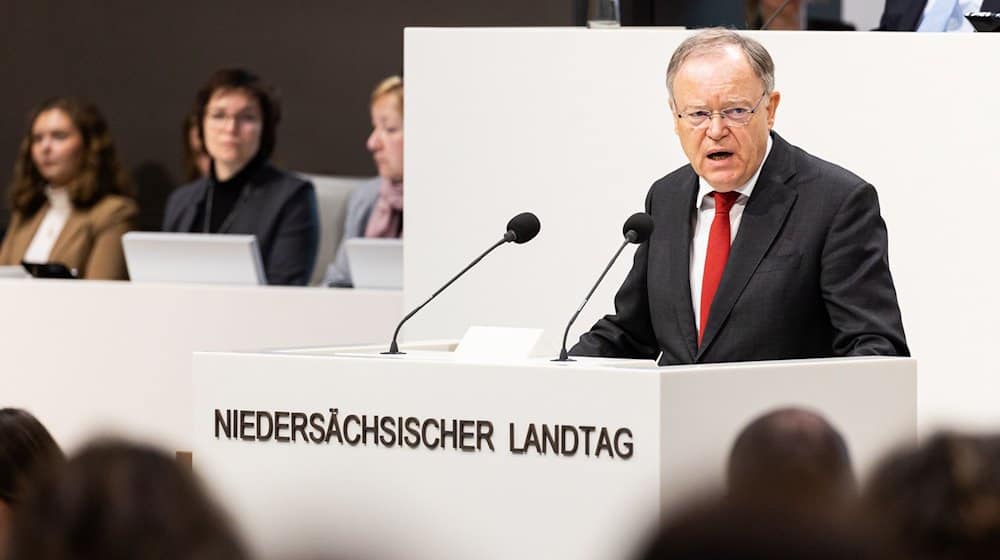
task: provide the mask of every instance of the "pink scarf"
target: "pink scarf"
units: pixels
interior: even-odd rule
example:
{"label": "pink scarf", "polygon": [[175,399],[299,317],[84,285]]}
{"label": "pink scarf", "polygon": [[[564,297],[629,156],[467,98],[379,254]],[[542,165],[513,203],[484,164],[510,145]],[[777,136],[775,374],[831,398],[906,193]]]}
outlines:
{"label": "pink scarf", "polygon": [[377,200],[367,223],[364,236],[370,238],[401,238],[403,223],[403,185],[402,181],[395,183],[386,179],[382,179]]}

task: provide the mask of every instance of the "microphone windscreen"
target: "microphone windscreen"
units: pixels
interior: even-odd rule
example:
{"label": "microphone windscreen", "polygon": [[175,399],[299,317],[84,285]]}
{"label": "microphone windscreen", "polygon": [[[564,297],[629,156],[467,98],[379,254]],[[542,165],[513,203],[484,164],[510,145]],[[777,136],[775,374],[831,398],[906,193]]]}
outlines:
{"label": "microphone windscreen", "polygon": [[529,212],[525,212],[515,216],[507,223],[507,232],[513,232],[514,236],[513,241],[518,244],[522,244],[527,242],[534,238],[540,231],[540,222],[536,215]]}
{"label": "microphone windscreen", "polygon": [[[623,227],[623,234],[633,243],[642,243],[648,239],[654,227],[653,219],[648,214],[640,212],[634,214],[627,219]],[[629,236],[629,231],[635,232],[634,236]]]}

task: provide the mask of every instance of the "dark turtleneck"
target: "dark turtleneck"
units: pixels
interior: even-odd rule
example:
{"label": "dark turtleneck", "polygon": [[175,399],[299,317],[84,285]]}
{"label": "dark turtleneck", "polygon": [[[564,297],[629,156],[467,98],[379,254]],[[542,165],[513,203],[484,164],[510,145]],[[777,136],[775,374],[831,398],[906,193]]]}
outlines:
{"label": "dark turtleneck", "polygon": [[248,181],[264,163],[264,159],[258,154],[239,171],[227,180],[221,182],[217,177],[213,161],[210,167],[206,196],[199,208],[195,221],[196,227],[203,231],[204,217],[207,203],[211,199],[211,214],[209,220],[209,233],[217,233],[222,225],[234,210]]}

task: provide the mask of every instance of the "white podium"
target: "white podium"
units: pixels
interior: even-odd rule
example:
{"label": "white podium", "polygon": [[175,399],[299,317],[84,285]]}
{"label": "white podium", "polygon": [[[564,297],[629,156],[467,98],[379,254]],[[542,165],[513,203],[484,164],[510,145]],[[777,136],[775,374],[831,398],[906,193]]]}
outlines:
{"label": "white podium", "polygon": [[704,487],[721,481],[728,451],[736,434],[754,416],[779,405],[808,406],[825,414],[844,433],[857,468],[863,473],[892,446],[916,439],[916,364],[914,359],[871,358],[774,362],[658,368],[652,362],[592,359],[566,364],[537,360],[501,364],[461,362],[447,352],[412,351],[404,356],[321,349],[263,353],[197,353],[194,360],[194,465],[238,522],[256,552],[269,557],[320,550],[333,554],[367,551],[378,557],[422,559],[621,558],[657,519],[661,504],[674,506]]}

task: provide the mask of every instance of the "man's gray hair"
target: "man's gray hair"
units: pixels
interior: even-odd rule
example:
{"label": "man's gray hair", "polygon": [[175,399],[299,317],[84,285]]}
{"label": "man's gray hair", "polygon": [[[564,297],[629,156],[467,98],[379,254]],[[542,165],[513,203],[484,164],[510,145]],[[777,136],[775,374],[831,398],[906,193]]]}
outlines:
{"label": "man's gray hair", "polygon": [[670,99],[673,100],[673,86],[676,75],[681,65],[692,56],[721,49],[726,46],[733,45],[740,47],[746,56],[756,76],[762,81],[766,93],[773,91],[775,81],[773,60],[764,46],[756,40],[749,38],[729,29],[721,28],[711,28],[699,32],[684,40],[673,53],[667,68],[666,83]]}

